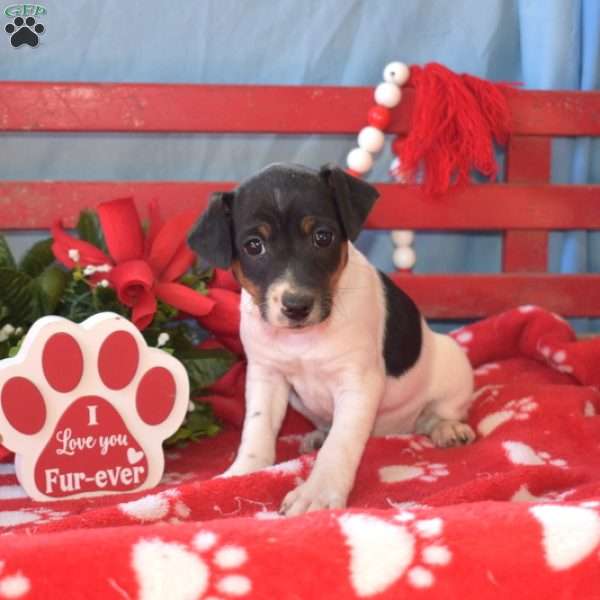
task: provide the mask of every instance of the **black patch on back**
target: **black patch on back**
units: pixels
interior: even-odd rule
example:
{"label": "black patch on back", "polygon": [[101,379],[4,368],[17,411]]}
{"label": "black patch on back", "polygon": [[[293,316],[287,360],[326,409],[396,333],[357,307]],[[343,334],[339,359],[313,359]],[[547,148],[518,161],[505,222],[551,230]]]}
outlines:
{"label": "black patch on back", "polygon": [[385,294],[386,306],[386,318],[384,344],[383,351],[387,375],[398,377],[410,369],[417,361],[421,353],[422,341],[421,316],[417,307],[411,298],[399,288],[384,273],[379,272]]}

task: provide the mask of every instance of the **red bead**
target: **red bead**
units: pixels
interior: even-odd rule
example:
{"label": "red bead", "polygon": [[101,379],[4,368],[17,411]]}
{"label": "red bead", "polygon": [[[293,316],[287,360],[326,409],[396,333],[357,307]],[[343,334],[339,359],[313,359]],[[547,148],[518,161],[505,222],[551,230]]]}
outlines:
{"label": "red bead", "polygon": [[370,125],[377,128],[381,130],[385,130],[388,126],[390,122],[391,118],[391,114],[389,109],[383,106],[378,105],[374,105],[368,110],[367,120]]}
{"label": "red bead", "polygon": [[349,168],[348,168],[344,171],[348,174],[352,176],[360,179],[361,178],[361,174]]}

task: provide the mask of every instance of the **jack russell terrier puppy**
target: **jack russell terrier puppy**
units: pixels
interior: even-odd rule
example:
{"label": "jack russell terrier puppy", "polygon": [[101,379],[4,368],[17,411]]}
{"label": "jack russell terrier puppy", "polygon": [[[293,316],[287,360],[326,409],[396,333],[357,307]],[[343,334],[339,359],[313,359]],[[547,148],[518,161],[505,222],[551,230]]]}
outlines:
{"label": "jack russell terrier puppy", "polygon": [[313,422],[317,429],[308,439],[307,450],[320,448],[310,477],[285,497],[280,511],[289,516],[314,510],[345,507],[368,437],[415,432],[429,435],[436,445],[444,447],[470,443],[476,435],[465,422],[473,390],[473,371],[463,351],[452,338],[432,332],[411,299],[383,274],[377,271],[353,245],[379,193],[372,186],[331,165],[317,171],[294,165],[275,163],[242,183],[234,192],[214,193],[207,208],[190,235],[189,244],[209,265],[231,269],[241,284],[241,337],[247,357],[246,413],[241,442],[235,462],[222,476],[245,475],[275,463],[275,443],[288,403]]}

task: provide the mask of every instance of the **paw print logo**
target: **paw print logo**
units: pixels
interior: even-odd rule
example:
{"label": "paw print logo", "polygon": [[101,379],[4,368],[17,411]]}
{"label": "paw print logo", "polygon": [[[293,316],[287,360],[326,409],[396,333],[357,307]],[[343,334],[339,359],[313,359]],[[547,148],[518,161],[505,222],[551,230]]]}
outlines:
{"label": "paw print logo", "polygon": [[491,413],[484,417],[477,426],[478,432],[483,436],[487,436],[503,424],[512,420],[521,421],[528,420],[533,412],[538,409],[538,404],[534,400],[532,395],[524,398],[512,400],[507,403],[502,410]]}
{"label": "paw print logo", "polygon": [[516,465],[535,466],[549,465],[561,468],[565,468],[569,465],[566,460],[553,458],[550,453],[543,451],[538,452],[528,445],[521,442],[511,441],[505,441],[502,445],[510,462]]}
{"label": "paw print logo", "polygon": [[133,549],[133,567],[138,579],[140,600],[154,600],[160,598],[169,598],[169,600],[188,600],[192,598],[199,600],[224,600],[246,596],[252,590],[252,583],[250,579],[237,571],[248,562],[247,552],[243,547],[235,545],[220,545],[218,535],[209,531],[202,531],[196,535],[189,546],[180,543],[166,542],[160,539],[148,539],[137,542]]}
{"label": "paw print logo", "polygon": [[0,598],[13,599],[24,597],[30,590],[30,580],[20,572],[4,575],[5,562],[0,560]]}
{"label": "paw print logo", "polygon": [[161,350],[147,347],[144,339],[132,323],[114,313],[100,313],[79,325],[58,317],[46,317],[36,322],[27,335],[17,356],[0,363],[0,431],[5,446],[16,452],[16,475],[30,497],[36,500],[45,500],[141,490],[156,485],[160,480],[165,465],[161,442],[176,430],[184,418],[188,402],[189,385],[185,369],[177,360]]}
{"label": "paw print logo", "polygon": [[447,469],[447,465],[439,463],[429,463],[425,461],[421,461],[411,465],[390,465],[379,469],[379,478],[382,483],[395,483],[414,480],[430,483],[435,482],[442,477],[448,476],[449,472]]}
{"label": "paw print logo", "polygon": [[414,514],[404,510],[395,517],[395,524],[367,514],[347,514],[340,517],[338,521],[350,551],[350,582],[357,595],[361,597],[368,597],[382,593],[401,580],[405,581],[408,586],[419,589],[431,588],[435,583],[435,569],[448,565],[451,561],[452,555],[442,538],[443,522],[441,518],[416,519]]}
{"label": "paw print logo", "polygon": [[36,22],[34,17],[30,16],[25,19],[19,16],[10,23],[5,26],[5,30],[7,34],[11,35],[10,40],[12,46],[16,48],[24,45],[28,45],[35,48],[39,42],[39,35],[45,31],[44,25]]}

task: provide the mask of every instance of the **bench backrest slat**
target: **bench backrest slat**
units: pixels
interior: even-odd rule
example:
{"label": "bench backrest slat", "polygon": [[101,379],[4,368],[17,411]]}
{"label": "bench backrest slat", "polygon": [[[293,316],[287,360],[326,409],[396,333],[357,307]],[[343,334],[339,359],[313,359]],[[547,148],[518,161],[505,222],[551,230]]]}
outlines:
{"label": "bench backrest slat", "polygon": [[[385,183],[378,185],[382,195],[367,223],[371,229],[467,230],[503,231],[502,273],[489,275],[421,275],[393,274],[393,278],[415,297],[427,316],[441,318],[481,317],[519,304],[536,303],[567,316],[600,316],[600,275],[555,275],[547,273],[549,230],[600,229],[600,185],[550,185],[551,138],[555,136],[600,136],[600,92],[572,92],[518,91],[509,96],[514,131],[506,153],[506,183],[473,185],[435,200],[425,198],[416,187]],[[251,86],[5,82],[0,83],[0,132],[19,132],[240,133],[315,134],[356,134],[366,123],[366,112],[373,103],[371,87]],[[81,210],[113,197],[134,196],[141,210],[155,197],[167,209],[204,206],[211,191],[231,189],[233,182],[0,181],[0,230],[45,229],[60,217],[71,226]],[[394,111],[389,133],[406,134],[415,100],[413,90],[405,89],[402,104]]]}

